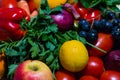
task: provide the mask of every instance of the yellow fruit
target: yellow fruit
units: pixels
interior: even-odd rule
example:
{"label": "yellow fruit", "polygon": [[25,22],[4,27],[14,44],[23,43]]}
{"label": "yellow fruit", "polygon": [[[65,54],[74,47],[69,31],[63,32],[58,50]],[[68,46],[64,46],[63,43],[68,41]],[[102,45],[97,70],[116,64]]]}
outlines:
{"label": "yellow fruit", "polygon": [[[50,8],[54,8],[63,4],[67,2],[67,0],[47,0],[50,7]],[[38,9],[39,9],[41,2],[41,0],[33,0],[33,1]],[[74,0],[68,0],[68,2],[72,4],[73,2],[74,4]]]}
{"label": "yellow fruit", "polygon": [[60,62],[63,67],[64,68],[69,71],[74,72],[78,72],[84,69],[87,64],[89,56],[88,57],[88,52],[86,48],[83,43],[77,40],[70,40],[72,41],[68,41],[64,42],[60,49],[59,54],[59,56]]}
{"label": "yellow fruit", "polygon": [[63,4],[68,0],[47,0],[50,7],[50,8],[54,8]]}
{"label": "yellow fruit", "polygon": [[5,73],[5,67],[6,69],[5,64],[5,54],[4,53],[0,53],[0,80],[1,80]]}

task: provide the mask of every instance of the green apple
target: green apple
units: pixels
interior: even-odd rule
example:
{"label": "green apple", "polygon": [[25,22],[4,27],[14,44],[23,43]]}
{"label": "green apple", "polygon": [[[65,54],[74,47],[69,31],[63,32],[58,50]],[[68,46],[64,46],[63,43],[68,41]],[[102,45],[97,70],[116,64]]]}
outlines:
{"label": "green apple", "polygon": [[50,69],[46,64],[41,61],[37,60],[27,60],[25,61],[18,65],[18,66],[15,71],[14,76],[14,80],[54,80],[52,73]]}

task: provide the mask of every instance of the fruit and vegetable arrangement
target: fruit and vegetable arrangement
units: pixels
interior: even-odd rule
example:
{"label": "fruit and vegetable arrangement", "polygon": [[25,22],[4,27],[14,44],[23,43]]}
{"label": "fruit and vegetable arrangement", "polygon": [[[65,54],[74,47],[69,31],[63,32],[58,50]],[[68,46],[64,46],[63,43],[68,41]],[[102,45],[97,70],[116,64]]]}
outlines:
{"label": "fruit and vegetable arrangement", "polygon": [[118,0],[0,0],[0,80],[114,80],[120,80],[120,5],[119,7],[120,1]]}

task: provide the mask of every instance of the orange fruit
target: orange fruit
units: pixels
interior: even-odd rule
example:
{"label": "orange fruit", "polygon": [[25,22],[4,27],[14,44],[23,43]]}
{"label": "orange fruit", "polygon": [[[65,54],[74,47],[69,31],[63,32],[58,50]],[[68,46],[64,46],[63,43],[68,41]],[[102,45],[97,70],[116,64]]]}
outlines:
{"label": "orange fruit", "polygon": [[4,53],[0,53],[0,80],[2,79],[5,73],[5,67],[6,69],[5,64],[5,53],[3,52]]}
{"label": "orange fruit", "polygon": [[77,40],[72,40],[64,42],[60,48],[59,55],[60,62],[63,67],[64,68],[69,71],[72,72],[78,72],[84,69],[87,64],[89,56],[88,57],[88,52],[86,48],[83,43]]}

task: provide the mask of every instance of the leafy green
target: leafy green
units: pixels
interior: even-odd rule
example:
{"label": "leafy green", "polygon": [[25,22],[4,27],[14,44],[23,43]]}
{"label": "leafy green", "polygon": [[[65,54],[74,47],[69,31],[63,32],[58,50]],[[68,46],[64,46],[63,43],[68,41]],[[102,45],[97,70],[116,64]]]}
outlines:
{"label": "leafy green", "polygon": [[110,9],[113,11],[116,11],[117,8],[117,13],[119,11],[120,13],[120,10],[115,6],[118,4],[120,4],[120,0],[79,0],[83,5],[85,8],[89,8],[96,7],[102,10],[103,11],[104,11],[109,8]]}
{"label": "leafy green", "polygon": [[[59,50],[61,46],[65,41],[73,40],[79,40],[85,44],[87,44],[91,46],[93,46],[93,45],[87,42],[84,38],[80,37],[79,36],[76,30],[71,30],[64,32],[60,32],[57,27],[57,24],[54,23],[50,15],[52,12],[59,11],[62,9],[62,6],[59,6],[54,9],[51,10],[48,5],[46,1],[47,0],[42,0],[42,4],[40,9],[39,12],[40,12],[36,17],[32,18],[31,19],[29,22],[27,22],[23,19],[21,23],[20,24],[22,29],[27,31],[26,35],[20,40],[18,41],[12,41],[8,42],[0,41],[0,49],[1,53],[3,51],[5,52],[7,57],[8,73],[7,79],[10,80],[14,80],[10,78],[14,77],[13,76],[13,74],[18,65],[22,62],[29,59],[34,60],[40,60],[47,64],[53,72],[53,73],[57,70],[61,68],[61,66],[59,62],[58,53],[59,55]],[[91,5],[93,6],[98,4],[102,1],[100,0],[98,0],[100,2],[96,2],[98,1],[96,0],[95,1],[94,3],[93,1]],[[89,5],[89,4],[84,1],[84,4]],[[86,2],[88,1],[89,3],[89,0],[86,0]],[[80,0],[82,1],[84,0]],[[94,5],[92,5],[93,3]]]}

